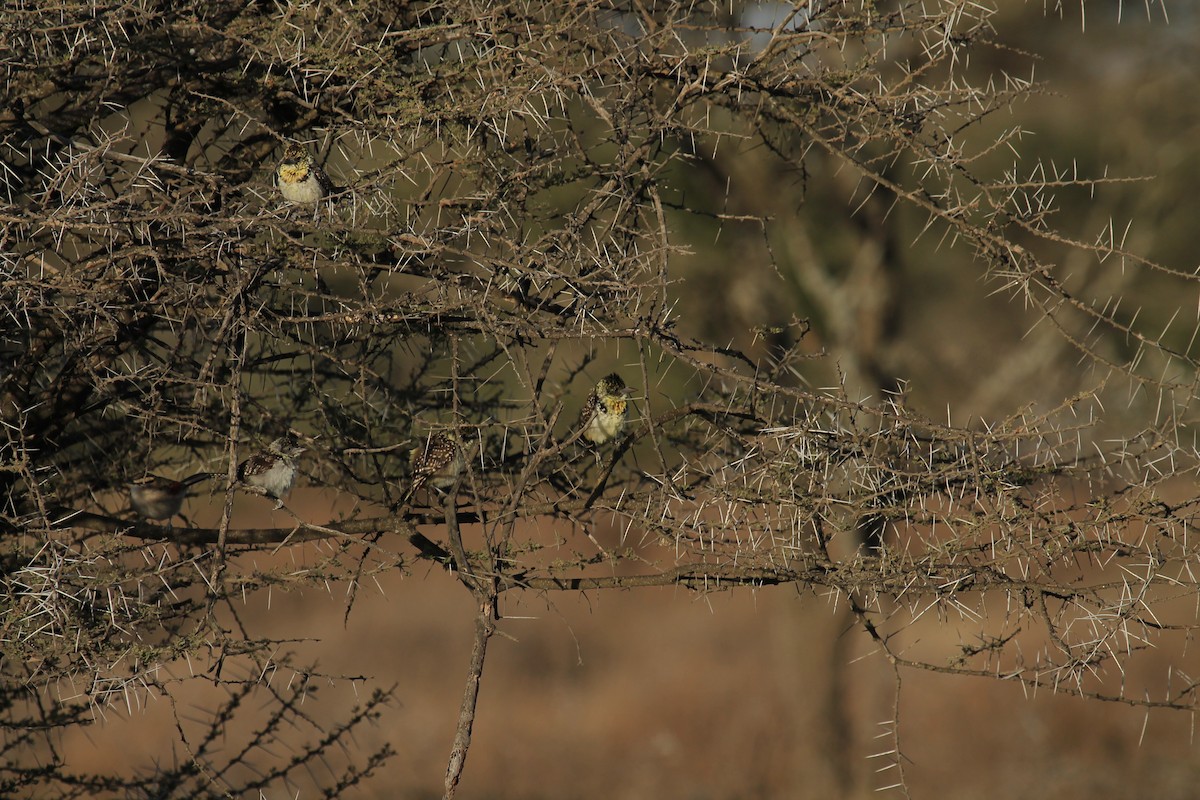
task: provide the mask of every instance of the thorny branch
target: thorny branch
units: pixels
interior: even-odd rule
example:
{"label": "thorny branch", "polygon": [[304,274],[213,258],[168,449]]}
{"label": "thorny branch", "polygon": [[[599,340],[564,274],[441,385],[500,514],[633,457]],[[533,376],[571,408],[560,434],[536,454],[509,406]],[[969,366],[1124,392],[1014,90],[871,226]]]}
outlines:
{"label": "thorny branch", "polygon": [[[308,689],[278,692],[268,676],[289,669],[301,687],[314,671],[291,667],[290,642],[250,634],[231,601],[264,592],[353,583],[365,574],[410,568],[409,551],[449,568],[477,603],[472,656],[444,782],[453,797],[468,755],[486,652],[504,596],[675,585],[701,592],[785,584],[848,602],[859,629],[900,670],[974,675],[1134,706],[1195,711],[1200,704],[1191,681],[1153,698],[1107,681],[1144,650],[1196,635],[1196,504],[1173,483],[1200,462],[1189,433],[1197,390],[1196,334],[1172,315],[1129,310],[1104,287],[1135,291],[1148,275],[1169,293],[1195,293],[1196,273],[1139,255],[1113,229],[1094,239],[1055,228],[1057,194],[1118,184],[1039,163],[995,170],[996,153],[1014,152],[1023,132],[995,121],[1041,89],[1023,72],[971,73],[997,38],[991,11],[976,2],[796,2],[766,20],[763,4],[589,3],[250,4],[217,0],[198,10],[151,2],[103,7],[69,1],[15,9],[4,21],[11,73],[0,108],[0,532],[4,532],[1,720],[8,731],[0,793],[82,797],[93,791],[219,797],[315,782],[328,797],[372,775],[391,751],[332,758],[342,740],[383,712],[387,693],[373,696],[342,725],[319,731],[300,707]],[[909,392],[904,377],[927,363],[942,380],[952,359],[890,342],[906,306],[896,294],[906,263],[933,253],[1005,297],[1052,341],[1028,369],[1048,375],[1017,407],[979,417]],[[207,728],[175,717],[186,765],[129,778],[66,775],[56,731],[90,723],[90,709],[132,692],[169,693],[183,680],[207,681],[225,695]],[[238,460],[290,429],[308,436],[296,493],[320,488],[344,502],[324,517],[289,498],[287,527],[247,528],[237,521]],[[126,513],[127,484],[149,473],[179,477],[201,470],[222,475],[184,502],[206,525],[138,520]],[[284,143],[305,143],[340,190],[311,207],[284,203],[271,181]],[[610,372],[635,385],[630,422],[609,443],[589,444],[578,416],[587,394]],[[454,431],[466,462],[436,509],[437,486],[414,493],[407,452],[432,431]],[[212,742],[262,695],[267,707],[253,740],[230,760]],[[905,638],[927,616],[955,623],[962,643],[944,647]],[[238,557],[290,547],[314,556],[304,568],[247,566]],[[314,735],[283,757],[274,749],[293,725]],[[83,699],[37,693],[79,679],[90,687]],[[859,524],[869,516],[884,533],[864,548]],[[310,779],[306,768],[330,757],[330,773]]]}

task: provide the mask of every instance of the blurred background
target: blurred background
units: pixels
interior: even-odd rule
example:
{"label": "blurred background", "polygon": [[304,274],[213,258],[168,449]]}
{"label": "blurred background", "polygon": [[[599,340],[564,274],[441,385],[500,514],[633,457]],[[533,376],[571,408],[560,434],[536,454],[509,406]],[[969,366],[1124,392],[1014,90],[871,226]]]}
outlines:
{"label": "blurred background", "polygon": [[[1190,798],[1200,771],[1190,716],[1028,691],[1015,683],[910,670],[896,674],[845,614],[845,601],[791,586],[698,593],[672,587],[584,593],[508,593],[501,599],[501,621],[488,653],[472,744],[459,796],[469,798],[820,798],[889,796],[901,790],[877,791],[901,780],[889,754],[898,718],[905,782],[912,797]],[[302,714],[330,728],[376,687],[396,686],[394,701],[373,724],[356,732],[344,757],[360,760],[386,743],[397,751],[374,779],[344,792],[343,797],[439,799],[470,656],[474,604],[453,575],[434,565],[405,576],[394,569],[366,583],[345,623],[345,586],[260,593],[243,607],[240,622],[249,634],[293,641],[298,669],[281,668],[264,677],[273,688],[306,686]],[[182,713],[177,719],[167,702],[130,691],[130,707],[110,706],[95,726],[75,730],[63,744],[71,769],[144,773],[150,763],[173,764],[187,759],[173,742],[177,724],[198,740],[223,696],[201,681],[172,682],[210,665],[178,662],[158,674]],[[1105,674],[1091,687],[1158,698],[1183,689],[1200,669],[1200,656],[1184,640],[1160,640],[1121,674]],[[975,642],[975,625],[931,611],[903,633],[904,652],[925,647],[939,652]],[[322,550],[311,543],[235,561],[230,568],[247,572],[274,566],[313,567]],[[338,508],[334,493],[301,489],[291,506],[314,522]],[[218,757],[238,752],[265,706],[223,729],[215,744]],[[243,498],[234,511],[238,526],[284,524],[264,499]],[[197,525],[217,522],[203,495],[188,502]],[[174,544],[148,547],[148,558],[175,558]],[[622,536],[610,530],[600,544],[615,549]],[[318,737],[297,728],[293,748]],[[362,681],[330,680],[320,675],[361,676]],[[979,610],[976,598],[964,593],[961,601]],[[670,554],[639,548],[648,559]],[[296,795],[312,796],[302,783]]]}

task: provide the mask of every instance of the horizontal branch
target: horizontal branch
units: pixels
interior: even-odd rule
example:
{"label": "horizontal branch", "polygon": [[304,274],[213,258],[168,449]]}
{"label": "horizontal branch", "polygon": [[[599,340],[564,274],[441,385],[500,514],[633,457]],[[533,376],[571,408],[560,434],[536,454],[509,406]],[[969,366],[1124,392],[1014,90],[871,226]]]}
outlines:
{"label": "horizontal branch", "polygon": [[[765,586],[795,583],[828,583],[829,576],[839,570],[827,563],[808,564],[801,568],[767,568],[750,565],[698,563],[683,565],[652,574],[561,577],[557,576],[529,575],[527,571],[500,574],[497,578],[497,590],[579,591],[676,585],[701,590],[714,590],[740,586]],[[454,568],[457,562],[449,552],[417,530],[417,525],[438,523],[436,516],[412,513],[402,517],[391,515],[318,526],[299,524],[293,527],[229,529],[225,543],[240,545],[264,545],[303,542],[345,537],[365,546],[372,544],[364,538],[370,534],[395,533],[406,534],[421,558],[442,563]],[[95,513],[71,511],[61,515],[60,526],[112,532],[147,541],[169,540],[179,544],[216,545],[220,531],[207,528],[176,528],[129,521]],[[470,511],[459,511],[458,522],[479,522],[479,515]]]}
{"label": "horizontal branch", "polygon": [[829,564],[812,565],[802,570],[783,568],[766,568],[725,564],[689,564],[653,574],[583,577],[532,577],[512,576],[502,579],[501,590],[524,589],[575,591],[679,585],[698,590],[716,590],[738,586],[767,586],[794,583],[821,583],[835,569]]}

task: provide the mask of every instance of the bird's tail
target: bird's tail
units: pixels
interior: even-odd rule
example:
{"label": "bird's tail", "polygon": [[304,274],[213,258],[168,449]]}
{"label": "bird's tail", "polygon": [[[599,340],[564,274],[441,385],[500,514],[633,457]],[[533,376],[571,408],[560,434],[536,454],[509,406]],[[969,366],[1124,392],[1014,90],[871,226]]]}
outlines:
{"label": "bird's tail", "polygon": [[199,472],[181,480],[180,483],[188,487],[209,479],[220,477],[223,473],[210,472],[206,471],[204,472]]}

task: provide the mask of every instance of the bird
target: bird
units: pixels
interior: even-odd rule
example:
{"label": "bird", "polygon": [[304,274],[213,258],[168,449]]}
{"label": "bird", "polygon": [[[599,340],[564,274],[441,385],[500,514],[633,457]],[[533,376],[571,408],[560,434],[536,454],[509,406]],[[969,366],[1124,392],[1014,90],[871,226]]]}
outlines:
{"label": "bird", "polygon": [[334,191],[334,186],[322,168],[318,165],[310,152],[302,145],[292,143],[287,145],[275,173],[275,184],[284,198],[292,203],[316,204]]}
{"label": "bird", "polygon": [[412,482],[409,494],[410,497],[427,484],[438,489],[445,489],[453,484],[462,470],[465,462],[462,450],[457,441],[445,432],[429,434],[422,445],[410,450]]}
{"label": "bird", "polygon": [[283,507],[283,499],[292,488],[297,470],[295,460],[305,449],[294,434],[289,433],[272,441],[266,450],[257,453],[239,464],[237,470],[237,479],[248,485],[263,489],[267,495],[275,499],[277,509]]}
{"label": "bird", "polygon": [[191,486],[211,477],[210,472],[201,472],[180,480],[176,480],[155,475],[147,475],[127,485],[132,508],[141,517],[152,520],[170,520],[180,512],[184,500]]}
{"label": "bird", "polygon": [[619,375],[614,372],[600,379],[586,400],[580,413],[579,426],[582,430],[582,437],[593,444],[598,445],[605,444],[621,434],[625,429],[629,415],[629,390]]}

